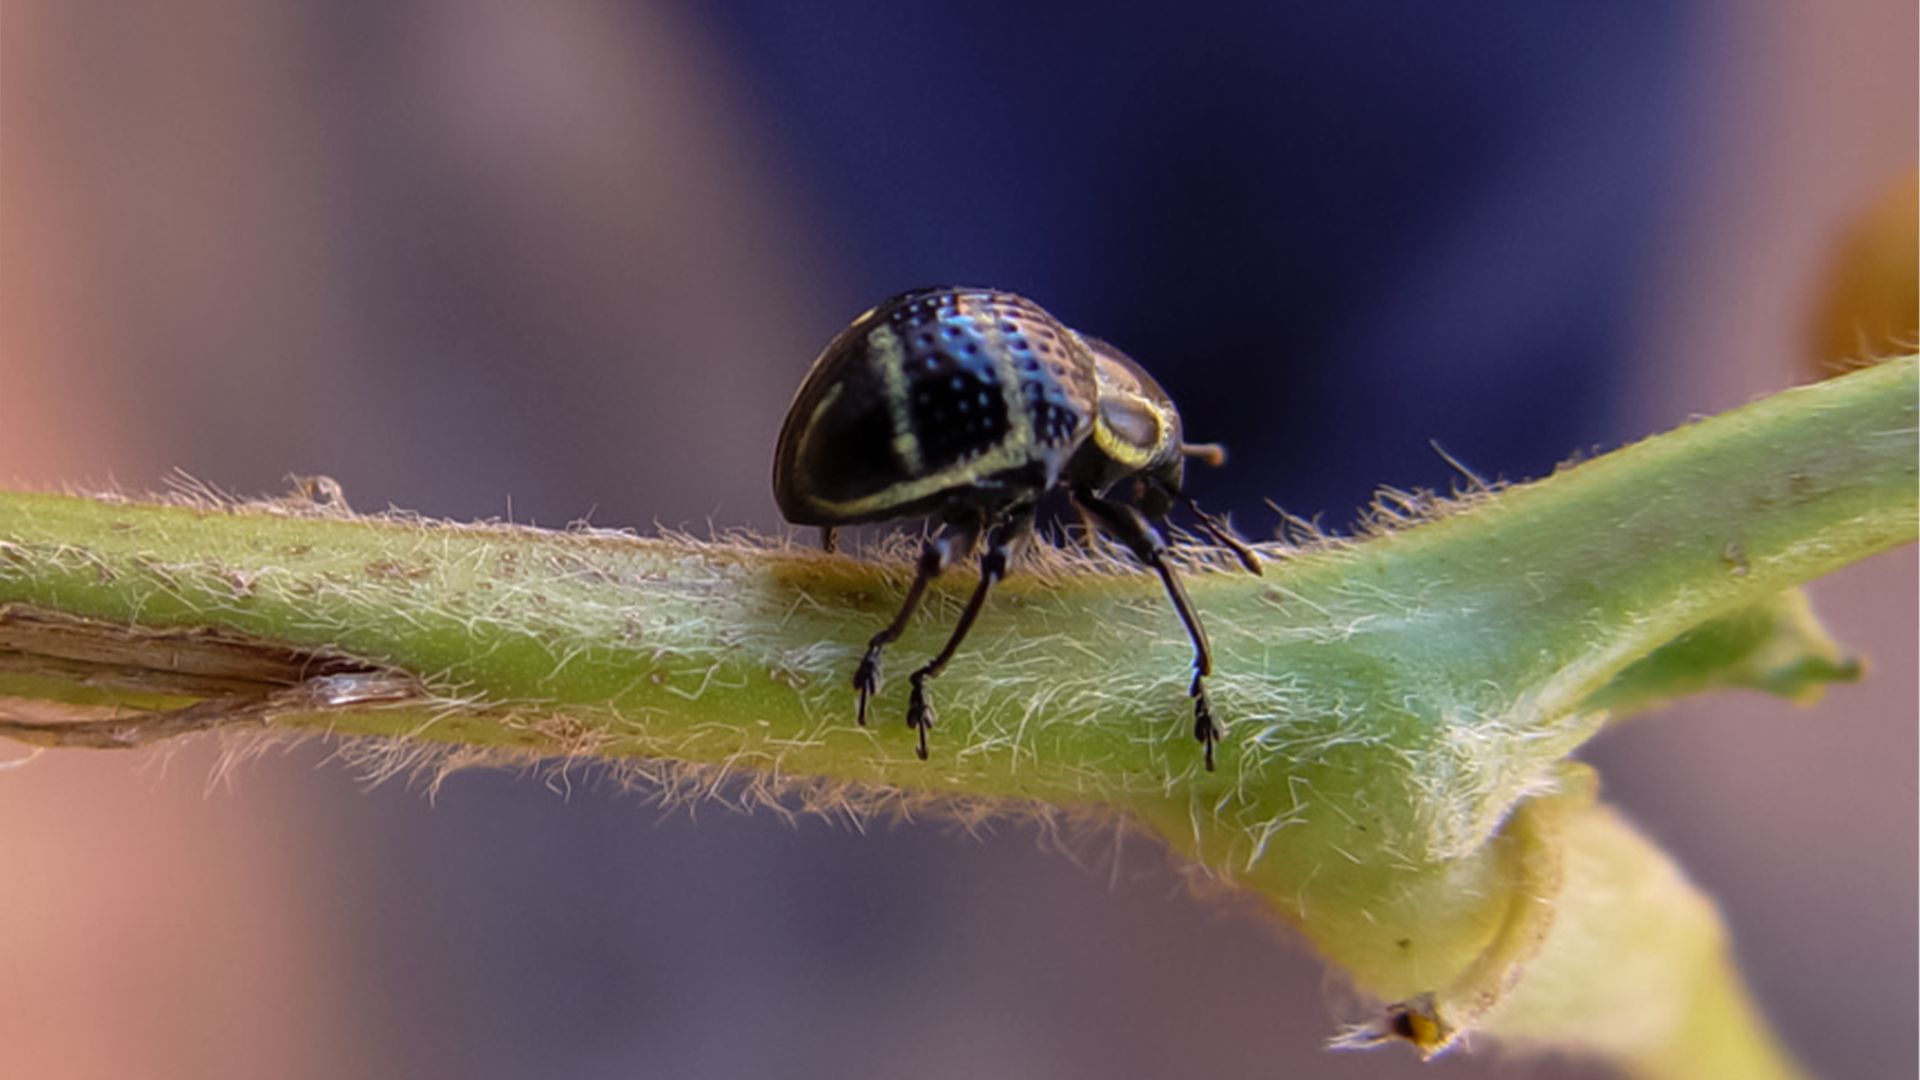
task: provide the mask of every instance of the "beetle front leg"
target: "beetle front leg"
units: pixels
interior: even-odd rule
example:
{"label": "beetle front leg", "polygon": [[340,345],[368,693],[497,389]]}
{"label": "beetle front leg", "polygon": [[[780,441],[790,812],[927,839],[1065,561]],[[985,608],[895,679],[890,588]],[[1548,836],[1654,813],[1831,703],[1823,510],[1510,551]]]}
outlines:
{"label": "beetle front leg", "polygon": [[900,636],[917,608],[929,583],[943,571],[956,556],[963,557],[971,551],[979,530],[978,524],[969,523],[950,530],[943,528],[925,541],[918,559],[915,576],[896,616],[888,626],[873,636],[852,680],[857,693],[856,720],[862,726],[866,726],[869,698],[878,691],[881,654],[885,647]]}
{"label": "beetle front leg", "polygon": [[1213,713],[1203,680],[1212,670],[1211,648],[1206,633],[1183,586],[1167,560],[1165,545],[1140,512],[1134,507],[1102,498],[1086,488],[1074,488],[1071,493],[1072,500],[1079,509],[1111,536],[1126,546],[1135,557],[1158,573],[1174,606],[1188,633],[1194,648],[1193,677],[1189,692],[1194,701],[1194,733],[1196,740],[1202,743],[1205,768],[1212,772],[1215,767],[1215,746],[1224,736],[1224,730]]}

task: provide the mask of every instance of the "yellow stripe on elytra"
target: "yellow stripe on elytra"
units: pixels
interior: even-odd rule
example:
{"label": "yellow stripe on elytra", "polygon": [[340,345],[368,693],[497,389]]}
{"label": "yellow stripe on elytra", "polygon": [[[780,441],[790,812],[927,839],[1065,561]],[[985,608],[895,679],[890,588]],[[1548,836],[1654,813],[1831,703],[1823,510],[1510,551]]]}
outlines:
{"label": "yellow stripe on elytra", "polygon": [[925,469],[919,443],[913,430],[908,375],[905,369],[905,353],[898,335],[889,327],[881,324],[868,333],[868,358],[876,376],[884,384],[893,432],[891,446],[905,476],[919,477]]}
{"label": "yellow stripe on elytra", "polygon": [[806,465],[815,460],[811,447],[814,437],[823,427],[822,417],[828,415],[831,408],[844,391],[844,383],[835,383],[830,386],[827,391],[820,396],[806,422],[800,429],[799,440],[791,459],[805,478],[804,488],[812,489],[815,479]]}
{"label": "yellow stripe on elytra", "polygon": [[996,358],[995,370],[1009,425],[1009,432],[1003,445],[1031,446],[1034,435],[1032,418],[1026,407],[1020,374],[1013,359],[1009,340],[1013,335],[1000,330],[996,320],[977,318],[976,325],[988,325],[995,338],[987,354]]}
{"label": "yellow stripe on elytra", "polygon": [[979,478],[1026,464],[1031,460],[1028,447],[1007,440],[995,449],[974,459],[915,480],[892,484],[876,494],[845,501],[832,501],[814,496],[808,500],[814,507],[843,519],[851,519],[909,504],[942,491],[966,486]]}

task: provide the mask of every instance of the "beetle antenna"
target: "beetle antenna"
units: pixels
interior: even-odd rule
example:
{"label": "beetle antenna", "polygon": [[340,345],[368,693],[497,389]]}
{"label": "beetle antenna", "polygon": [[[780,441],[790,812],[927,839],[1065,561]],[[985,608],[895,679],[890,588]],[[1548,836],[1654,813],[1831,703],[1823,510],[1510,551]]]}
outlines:
{"label": "beetle antenna", "polygon": [[1179,496],[1196,518],[1200,531],[1219,544],[1231,550],[1247,570],[1257,575],[1263,574],[1260,562],[1253,550],[1231,532],[1231,528],[1218,518],[1201,510],[1193,498],[1183,493]]}
{"label": "beetle antenna", "polygon": [[1199,444],[1181,443],[1179,448],[1182,455],[1213,467],[1223,466],[1227,459],[1226,447],[1218,443]]}

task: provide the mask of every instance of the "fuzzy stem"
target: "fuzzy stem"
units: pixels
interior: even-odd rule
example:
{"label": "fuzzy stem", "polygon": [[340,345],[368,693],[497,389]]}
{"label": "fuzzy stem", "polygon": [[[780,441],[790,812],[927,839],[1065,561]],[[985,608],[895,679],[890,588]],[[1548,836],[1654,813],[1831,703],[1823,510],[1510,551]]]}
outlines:
{"label": "fuzzy stem", "polygon": [[[307,503],[189,506],[0,492],[0,603],[28,622],[57,613],[142,637],[44,667],[0,626],[1,694],[152,706],[204,699],[176,684],[143,687],[129,670],[182,629],[367,667],[366,679],[408,679],[415,695],[279,698],[250,715],[275,727],[434,740],[470,747],[717,766],[770,792],[792,781],[844,797],[847,783],[900,800],[1006,798],[1127,812],[1212,871],[1256,888],[1369,993],[1424,1002],[1439,1032],[1478,1024],[1548,935],[1515,904],[1553,899],[1559,857],[1502,822],[1565,785],[1559,763],[1605,721],[1599,702],[1632,702],[1737,678],[1675,676],[1654,651],[1764,610],[1791,587],[1915,536],[1915,358],[1908,357],[1820,385],[1798,388],[1527,484],[1442,505],[1409,497],[1418,525],[1301,549],[1269,545],[1264,579],[1209,555],[1185,570],[1215,646],[1214,708],[1228,727],[1217,774],[1202,772],[1186,695],[1188,645],[1155,580],[1118,562],[1044,554],[998,588],[957,662],[931,686],[940,714],[930,763],[915,760],[898,677],[876,700],[877,727],[855,728],[849,677],[869,635],[890,617],[910,569],[744,541],[714,542],[360,517]],[[971,581],[939,581],[922,614],[887,655],[896,675],[937,649]],[[1814,633],[1785,657],[1793,694],[1847,670]],[[116,677],[74,678],[73,663],[100,663],[106,649]]]}

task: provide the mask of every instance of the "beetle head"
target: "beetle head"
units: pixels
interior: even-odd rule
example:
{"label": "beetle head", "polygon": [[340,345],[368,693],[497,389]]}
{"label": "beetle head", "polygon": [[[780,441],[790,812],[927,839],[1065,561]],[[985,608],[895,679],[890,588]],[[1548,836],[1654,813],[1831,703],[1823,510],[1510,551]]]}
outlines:
{"label": "beetle head", "polygon": [[1181,422],[1177,409],[1161,386],[1135,361],[1104,341],[1087,335],[1077,335],[1093,357],[1097,391],[1092,429],[1075,462],[1075,480],[1101,491],[1126,478],[1137,478],[1144,486],[1141,509],[1151,517],[1165,516],[1169,499],[1182,491],[1185,459],[1181,451]]}
{"label": "beetle head", "polygon": [[1184,502],[1193,513],[1202,532],[1236,554],[1242,565],[1255,574],[1261,573],[1258,558],[1223,521],[1201,510],[1184,490],[1184,466],[1189,457],[1211,466],[1223,466],[1227,454],[1221,445],[1184,443],[1180,414],[1163,388],[1136,362],[1106,342],[1087,335],[1077,335],[1094,357],[1098,397],[1091,435],[1074,461],[1074,480],[1102,490],[1130,476],[1138,483],[1136,503],[1143,514],[1154,520],[1165,518],[1175,501]]}

